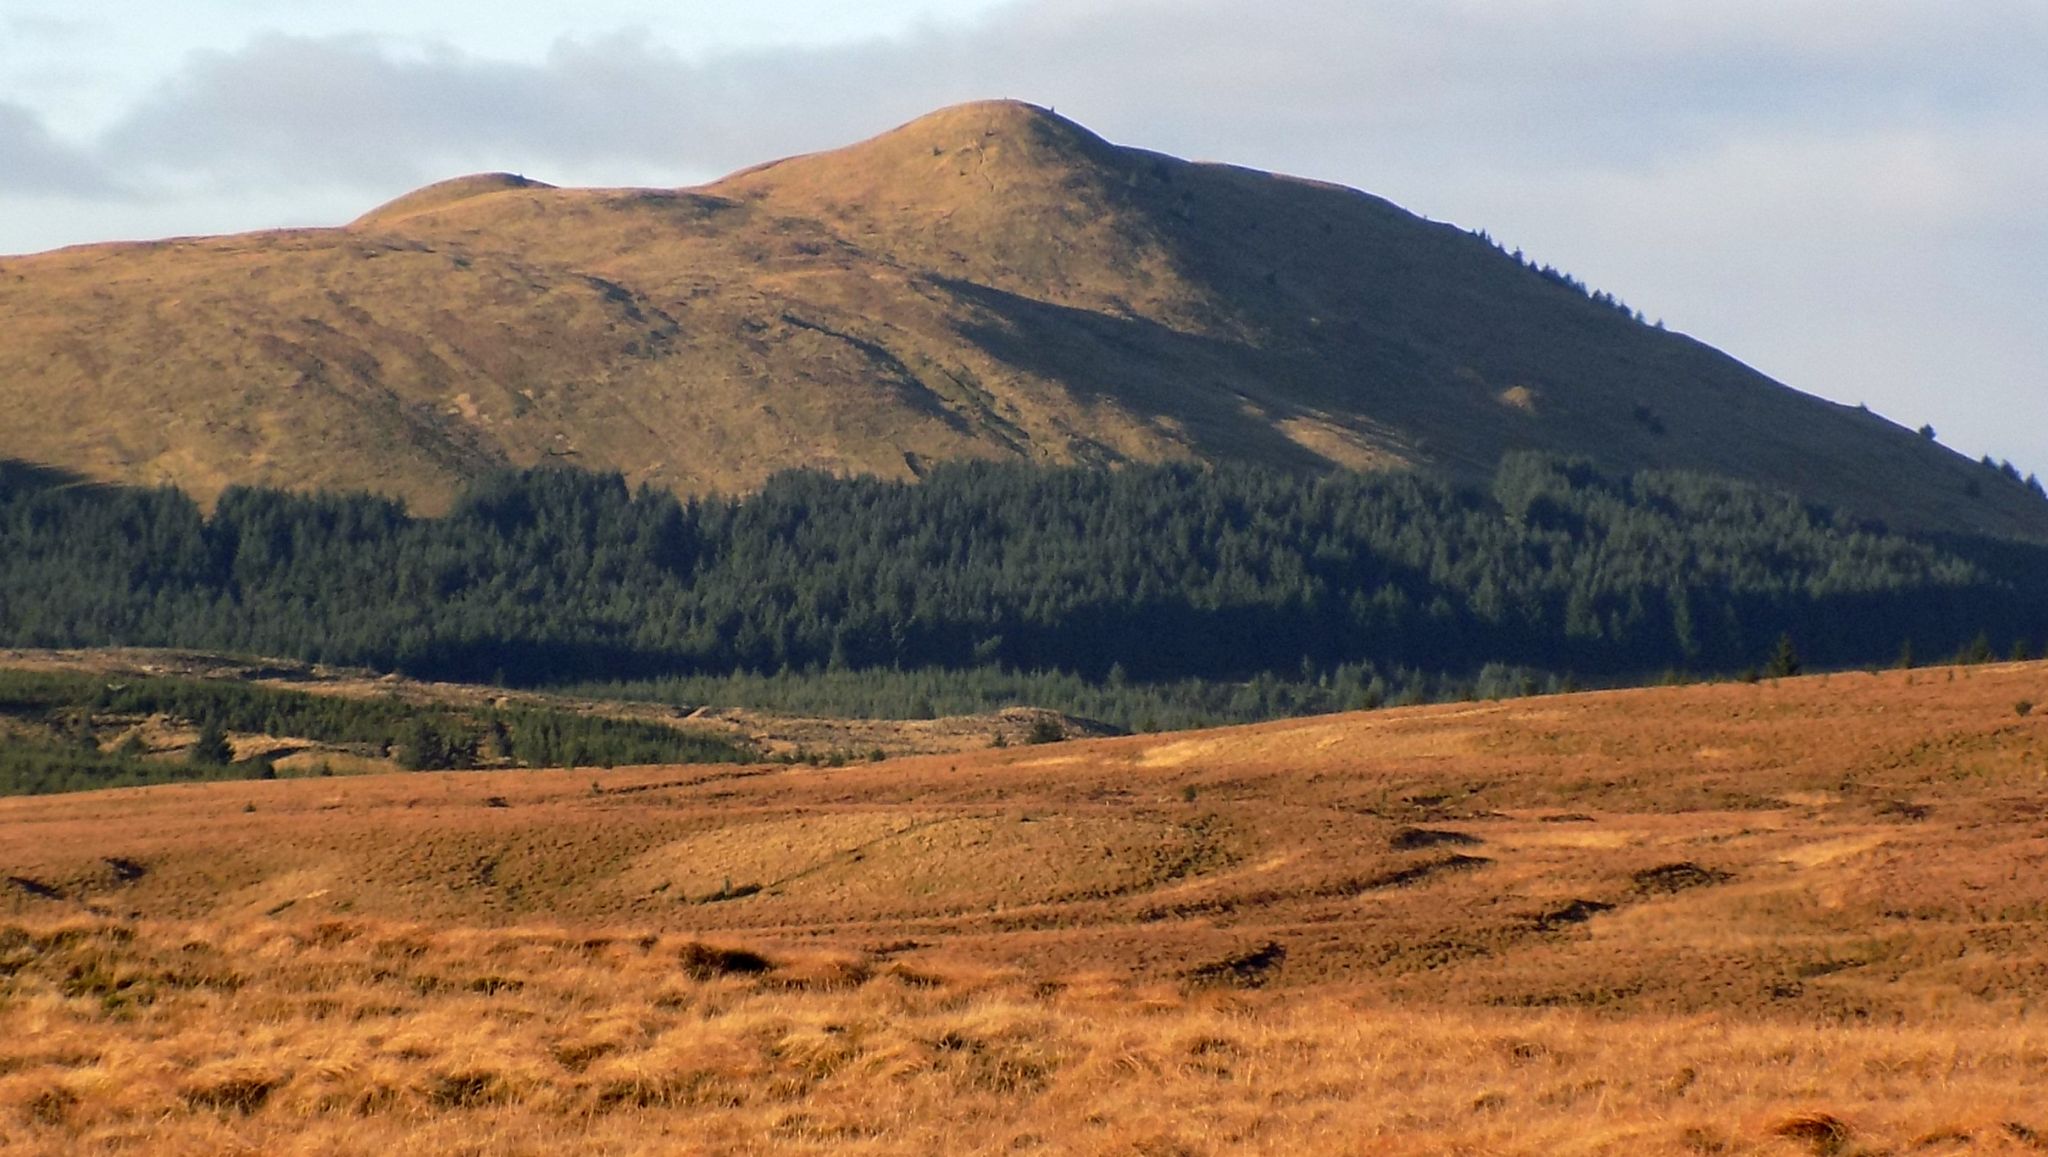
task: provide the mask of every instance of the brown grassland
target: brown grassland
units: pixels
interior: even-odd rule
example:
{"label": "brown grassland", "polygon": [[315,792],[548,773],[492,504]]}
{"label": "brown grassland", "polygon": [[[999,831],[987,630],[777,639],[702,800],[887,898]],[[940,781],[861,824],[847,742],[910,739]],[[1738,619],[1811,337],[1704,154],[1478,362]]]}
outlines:
{"label": "brown grassland", "polygon": [[2048,1151],[2048,711],[2048,664],[2003,664],[1461,704],[815,769],[768,767],[393,775],[193,785],[0,802],[0,1151],[30,1153],[1236,1152],[1734,1154]]}

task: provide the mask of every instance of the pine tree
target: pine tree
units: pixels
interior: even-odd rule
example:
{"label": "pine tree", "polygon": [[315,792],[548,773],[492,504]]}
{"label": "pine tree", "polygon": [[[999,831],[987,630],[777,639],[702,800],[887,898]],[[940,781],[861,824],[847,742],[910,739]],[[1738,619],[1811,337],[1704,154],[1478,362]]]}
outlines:
{"label": "pine tree", "polygon": [[233,751],[224,731],[216,720],[208,719],[203,724],[190,756],[192,763],[213,766],[224,766],[233,761]]}
{"label": "pine tree", "polygon": [[1801,673],[1802,663],[1789,632],[1781,635],[1775,648],[1764,669],[1765,677],[1780,678],[1797,676]]}

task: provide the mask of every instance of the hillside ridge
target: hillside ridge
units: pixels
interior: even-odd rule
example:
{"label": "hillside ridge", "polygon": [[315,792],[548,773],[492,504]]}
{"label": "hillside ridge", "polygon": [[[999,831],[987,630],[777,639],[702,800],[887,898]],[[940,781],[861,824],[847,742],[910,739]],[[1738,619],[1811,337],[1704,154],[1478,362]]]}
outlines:
{"label": "hillside ridge", "polygon": [[947,108],[852,146],[768,162],[693,189],[561,188],[503,172],[459,177],[401,196],[343,226],[76,248],[0,260],[0,399],[18,419],[0,433],[0,455],[104,480],[181,486],[207,500],[233,483],[372,490],[437,512],[466,480],[503,467],[567,461],[686,494],[745,491],[791,466],[907,479],[938,460],[1003,459],[1058,464],[1251,461],[1290,469],[1421,470],[1477,484],[1513,449],[1587,455],[1609,469],[1680,468],[1742,477],[1905,528],[2048,540],[2048,505],[2000,476],[1869,412],[1798,393],[1691,339],[1653,327],[1562,276],[1528,267],[1486,240],[1357,190],[1114,145],[1050,109],[999,100]]}

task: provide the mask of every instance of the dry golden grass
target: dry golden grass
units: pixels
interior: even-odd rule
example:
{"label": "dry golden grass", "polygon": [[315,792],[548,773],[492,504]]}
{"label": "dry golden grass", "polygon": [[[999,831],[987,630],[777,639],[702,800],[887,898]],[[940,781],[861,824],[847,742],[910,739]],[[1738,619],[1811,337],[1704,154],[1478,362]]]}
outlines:
{"label": "dry golden grass", "polygon": [[203,785],[0,802],[0,1146],[20,1152],[706,1152],[2015,1153],[2048,1150],[2048,720],[2014,705],[2048,700],[2048,664],[2009,664],[1468,704],[822,769],[738,768],[422,775]]}
{"label": "dry golden grass", "polygon": [[1419,1010],[1330,990],[1284,996],[1086,979],[1042,985],[1008,971],[927,974],[878,959],[823,954],[772,958],[668,935],[590,936],[556,929],[450,930],[347,920],[312,925],[121,923],[73,920],[0,925],[0,968],[8,972],[0,1026],[0,1149],[10,1152],[287,1153],[1047,1152],[1674,1153],[2029,1152],[2048,1144],[2048,1026],[2035,1017],[1878,1026],[1759,1022],[1721,1015],[1609,1019],[1583,1013]]}

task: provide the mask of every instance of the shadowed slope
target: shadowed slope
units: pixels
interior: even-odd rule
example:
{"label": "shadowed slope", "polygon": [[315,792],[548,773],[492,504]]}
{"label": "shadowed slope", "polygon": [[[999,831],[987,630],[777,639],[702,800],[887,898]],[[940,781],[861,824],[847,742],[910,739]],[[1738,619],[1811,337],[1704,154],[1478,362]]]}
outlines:
{"label": "shadowed slope", "polygon": [[24,419],[0,436],[0,453],[121,481],[171,481],[207,495],[232,482],[368,487],[438,509],[461,480],[493,466],[563,459],[685,492],[752,488],[776,469],[804,465],[903,478],[936,459],[1003,456],[1055,463],[1243,459],[1296,467],[1425,468],[1476,481],[1510,448],[1586,453],[1619,469],[1661,464],[1738,475],[1908,526],[2048,538],[2048,504],[1878,417],[1795,393],[1684,337],[1651,329],[1463,233],[1352,190],[1117,147],[1033,105],[990,101],[944,110],[851,148],[769,163],[696,190],[566,190],[498,173],[443,182],[394,201],[344,228],[66,250],[0,262],[0,401]]}

